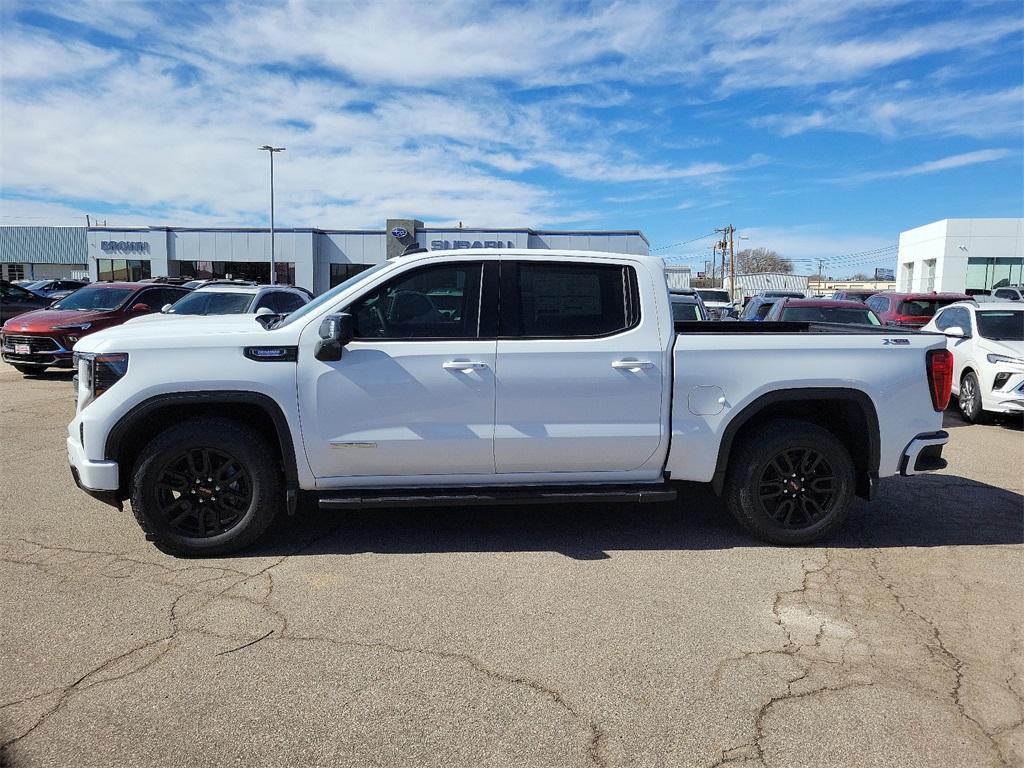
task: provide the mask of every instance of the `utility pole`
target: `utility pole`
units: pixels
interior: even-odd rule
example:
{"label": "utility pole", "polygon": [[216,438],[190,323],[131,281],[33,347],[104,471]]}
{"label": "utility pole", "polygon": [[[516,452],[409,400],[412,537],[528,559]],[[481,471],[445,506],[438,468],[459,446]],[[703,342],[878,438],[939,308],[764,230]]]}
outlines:
{"label": "utility pole", "polygon": [[270,272],[270,285],[276,285],[275,243],[274,202],[274,167],[273,158],[275,153],[285,151],[285,147],[274,147],[268,144],[257,148],[262,151],[268,151],[270,159],[270,225],[271,247]]}
{"label": "utility pole", "polygon": [[721,228],[716,228],[714,232],[721,232],[723,236],[721,241],[718,244],[721,248],[723,256],[722,269],[722,287],[724,287],[725,267],[725,259],[726,249],[728,249],[729,257],[730,279],[730,299],[735,280],[734,251],[734,239],[735,227],[731,224]]}
{"label": "utility pole", "polygon": [[817,292],[821,293],[822,273],[824,260],[819,258],[818,261],[818,279]]}

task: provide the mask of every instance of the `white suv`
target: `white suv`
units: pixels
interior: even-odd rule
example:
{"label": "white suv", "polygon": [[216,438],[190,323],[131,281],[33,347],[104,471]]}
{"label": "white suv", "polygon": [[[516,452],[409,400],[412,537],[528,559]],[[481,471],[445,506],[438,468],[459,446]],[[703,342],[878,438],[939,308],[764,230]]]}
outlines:
{"label": "white suv", "polygon": [[960,302],[943,307],[922,330],[944,333],[947,337],[947,346],[954,358],[952,389],[964,418],[972,422],[979,420],[984,411],[1007,413],[1024,413],[1024,305],[1012,302],[986,302],[980,305],[970,302]]}

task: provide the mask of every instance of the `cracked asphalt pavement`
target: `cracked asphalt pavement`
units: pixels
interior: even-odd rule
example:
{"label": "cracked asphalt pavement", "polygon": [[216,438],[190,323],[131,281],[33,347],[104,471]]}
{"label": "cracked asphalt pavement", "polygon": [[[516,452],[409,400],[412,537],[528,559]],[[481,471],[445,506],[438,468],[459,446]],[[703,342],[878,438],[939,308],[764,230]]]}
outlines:
{"label": "cracked asphalt pavement", "polygon": [[304,513],[279,525],[259,548],[235,558],[190,560],[167,557],[145,542],[129,512],[118,513],[75,490],[67,467],[63,440],[74,397],[66,374],[27,379],[0,365],[0,763],[12,766],[320,765],[343,766],[1018,766],[1024,764],[1024,657],[1021,643],[1024,521],[1024,437],[1019,420],[969,426],[947,414],[949,468],[938,474],[886,482],[876,503],[857,502],[842,533],[824,546],[786,549],[762,545],[739,532],[708,491],[688,487],[679,504]]}

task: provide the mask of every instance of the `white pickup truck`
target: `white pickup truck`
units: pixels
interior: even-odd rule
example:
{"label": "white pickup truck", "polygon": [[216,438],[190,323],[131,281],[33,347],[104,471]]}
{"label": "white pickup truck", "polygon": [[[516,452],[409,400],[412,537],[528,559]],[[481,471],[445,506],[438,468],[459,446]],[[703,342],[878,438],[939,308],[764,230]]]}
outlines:
{"label": "white pickup truck", "polygon": [[146,535],[165,551],[190,555],[230,553],[254,542],[280,512],[292,512],[303,494],[327,508],[585,501],[664,501],[676,497],[680,481],[710,482],[739,522],[760,539],[779,544],[804,544],[830,534],[841,524],[854,495],[872,498],[879,478],[943,468],[942,412],[949,398],[952,363],[943,336],[888,328],[799,323],[673,322],[663,263],[659,258],[594,252],[459,250],[408,255],[365,271],[283,318],[201,317],[103,330],[77,343],[78,405],[66,442],[72,473],[81,489],[120,508],[126,498]]}

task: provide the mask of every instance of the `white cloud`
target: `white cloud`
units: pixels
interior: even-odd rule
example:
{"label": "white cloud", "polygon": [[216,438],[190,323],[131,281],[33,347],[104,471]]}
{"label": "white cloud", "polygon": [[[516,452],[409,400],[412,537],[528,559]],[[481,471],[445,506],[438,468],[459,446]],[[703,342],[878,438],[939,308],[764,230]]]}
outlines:
{"label": "white cloud", "polygon": [[817,129],[878,134],[888,137],[911,135],[967,136],[981,138],[1004,135],[1019,135],[1024,117],[1024,85],[995,91],[966,93],[933,93],[909,95],[896,89],[862,87],[833,91],[825,96],[823,107],[806,114],[773,114],[752,118],[751,124],[775,129],[786,137]]}
{"label": "white cloud", "polygon": [[[843,86],[812,101],[808,114],[767,116],[761,124],[786,133],[837,127],[895,135],[901,132],[1007,132],[1019,112],[1020,88],[979,95],[947,94],[937,102],[911,82],[883,93],[859,80],[882,68],[936,52],[984,48],[1021,29],[1018,17],[897,26],[888,34],[871,33],[865,21],[885,12],[900,0],[782,0],[770,3],[722,2],[717,5],[644,0],[582,6],[572,1],[490,5],[454,0],[425,3],[291,2],[276,4],[234,2],[215,8],[103,0],[69,4],[39,1],[21,7],[61,16],[88,32],[116,37],[123,48],[64,42],[21,24],[10,4],[1,9],[5,26],[0,74],[0,177],[6,194],[38,199],[101,200],[143,217],[183,216],[189,222],[263,223],[266,205],[266,159],[254,147],[269,141],[289,147],[277,165],[279,219],[286,225],[377,226],[386,215],[405,211],[440,221],[539,225],[589,217],[560,187],[572,185],[635,185],[614,196],[670,187],[675,200],[687,199],[696,187],[727,184],[769,159],[733,148],[707,149],[718,140],[687,136],[665,111],[709,94],[778,86],[800,89],[831,81]],[[665,103],[638,94],[651,84],[659,88]]]}
{"label": "white cloud", "polygon": [[1008,149],[986,149],[953,155],[907,167],[885,171],[867,172],[854,175],[838,180],[844,182],[859,182],[880,179],[906,177],[933,173],[1001,160],[1012,156],[1016,153]]}
{"label": "white cloud", "polygon": [[115,54],[84,43],[75,42],[64,43],[35,34],[27,34],[15,32],[4,32],[0,49],[0,71],[3,81],[39,81],[54,78],[69,78],[84,74],[111,64],[118,58]]}

